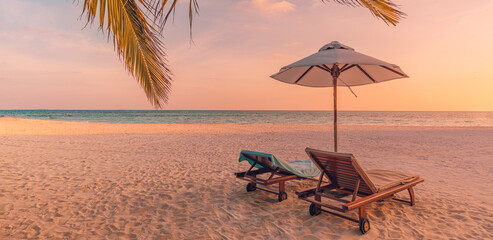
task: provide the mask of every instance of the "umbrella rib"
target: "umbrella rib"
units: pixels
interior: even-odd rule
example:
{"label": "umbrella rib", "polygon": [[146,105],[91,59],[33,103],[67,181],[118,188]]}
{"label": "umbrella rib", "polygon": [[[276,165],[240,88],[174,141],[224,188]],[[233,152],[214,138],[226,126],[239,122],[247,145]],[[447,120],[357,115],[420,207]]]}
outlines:
{"label": "umbrella rib", "polygon": [[340,70],[341,73],[354,67],[355,66],[357,65],[353,64],[348,67],[345,67],[346,65]]}
{"label": "umbrella rib", "polygon": [[316,65],[316,67],[317,67],[330,73],[331,73],[330,69],[325,68],[319,65]]}
{"label": "umbrella rib", "polygon": [[376,83],[376,82],[366,71],[362,69],[360,65],[356,65],[357,68],[361,71],[374,83]]}
{"label": "umbrella rib", "polygon": [[330,72],[332,72],[332,69],[327,66],[328,65],[323,64],[323,65],[320,66],[322,67]]}
{"label": "umbrella rib", "polygon": [[345,69],[349,64],[345,64],[344,66],[340,68],[340,72],[342,72],[344,68]]}
{"label": "umbrella rib", "polygon": [[338,64],[336,63],[334,63],[331,68],[326,65],[327,64],[320,65],[322,68],[330,73],[332,74],[330,75],[332,75],[335,68],[335,66],[336,68]]}
{"label": "umbrella rib", "polygon": [[293,83],[296,84],[313,68],[313,66],[310,66],[298,79]]}
{"label": "umbrella rib", "polygon": [[382,65],[379,66],[383,68],[384,68],[403,77],[407,76],[406,75],[392,69],[386,66]]}

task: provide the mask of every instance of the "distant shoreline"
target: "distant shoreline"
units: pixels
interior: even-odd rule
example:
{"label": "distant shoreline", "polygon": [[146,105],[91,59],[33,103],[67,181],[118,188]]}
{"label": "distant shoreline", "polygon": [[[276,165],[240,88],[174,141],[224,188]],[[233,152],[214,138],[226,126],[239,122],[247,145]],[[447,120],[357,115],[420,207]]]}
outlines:
{"label": "distant shoreline", "polygon": [[[0,109],[0,113],[2,111],[125,111],[146,112],[150,112],[157,111],[155,112],[176,111],[194,111],[198,112],[211,111],[221,111],[250,112],[331,112],[334,110],[271,110],[245,110],[223,109],[209,109],[205,110],[195,109],[163,109],[157,110],[147,109]],[[493,113],[493,110],[462,110],[458,111],[446,110],[337,110],[340,112],[452,112],[478,112]]]}
{"label": "distant shoreline", "polygon": [[[45,122],[50,123],[78,124],[113,125],[161,125],[165,126],[168,125],[172,126],[177,125],[200,125],[209,126],[207,125],[216,126],[288,126],[286,127],[295,126],[318,127],[332,127],[332,123],[328,124],[249,124],[227,123],[212,124],[206,123],[121,123],[117,122],[113,123],[105,122],[75,121],[67,121],[55,119],[45,119],[23,118],[19,118],[8,116],[0,116],[0,123],[2,123],[2,120],[10,119],[16,121],[31,121],[34,123],[41,123]],[[384,125],[354,125],[338,124],[338,127],[359,127],[382,128],[410,128],[427,129],[465,129],[488,128],[493,128],[493,126],[406,126]]]}
{"label": "distant shoreline", "polygon": [[[169,123],[165,124],[161,123],[104,123],[51,120],[27,119],[18,118],[4,117],[0,119],[0,135],[82,135],[105,134],[155,134],[172,133],[195,134],[253,134],[264,133],[275,134],[283,132],[297,132],[301,133],[314,132],[323,133],[327,134],[327,141],[331,141],[332,137],[332,125],[286,125],[264,124],[179,124]],[[401,132],[404,134],[409,131],[447,131],[478,130],[493,131],[493,127],[483,126],[476,127],[442,126],[381,126],[359,125],[340,125],[339,128],[340,133],[357,131],[362,133],[375,131],[392,132]]]}
{"label": "distant shoreline", "polygon": [[[110,110],[0,110],[0,117],[8,117],[28,119],[55,120],[73,122],[116,123],[139,124],[215,124],[264,125],[333,125],[333,111],[280,111],[208,110]],[[493,126],[493,112],[420,112],[398,111],[338,111],[338,125],[392,126]]]}

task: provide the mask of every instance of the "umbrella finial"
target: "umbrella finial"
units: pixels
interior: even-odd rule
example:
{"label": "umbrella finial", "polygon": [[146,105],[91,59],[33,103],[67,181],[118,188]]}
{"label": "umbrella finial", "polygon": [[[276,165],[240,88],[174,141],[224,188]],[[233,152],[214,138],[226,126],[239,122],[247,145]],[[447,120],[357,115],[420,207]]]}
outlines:
{"label": "umbrella finial", "polygon": [[333,41],[330,43],[325,45],[321,48],[320,48],[319,52],[321,51],[333,49],[341,49],[350,50],[354,51],[354,49],[348,46],[341,44],[337,41]]}

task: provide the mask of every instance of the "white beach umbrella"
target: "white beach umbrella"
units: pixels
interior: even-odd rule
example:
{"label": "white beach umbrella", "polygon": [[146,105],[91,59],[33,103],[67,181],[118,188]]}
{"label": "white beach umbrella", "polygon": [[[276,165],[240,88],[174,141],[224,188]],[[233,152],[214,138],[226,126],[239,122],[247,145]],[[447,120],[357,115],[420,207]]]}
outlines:
{"label": "white beach umbrella", "polygon": [[381,82],[399,78],[404,78],[408,77],[397,65],[391,64],[363,54],[355,52],[353,48],[343,45],[336,41],[334,41],[322,47],[317,53],[316,53],[284,67],[277,73],[270,77],[286,83],[312,87],[333,87],[334,103],[334,151],[337,152],[337,86],[345,86],[349,87]]}

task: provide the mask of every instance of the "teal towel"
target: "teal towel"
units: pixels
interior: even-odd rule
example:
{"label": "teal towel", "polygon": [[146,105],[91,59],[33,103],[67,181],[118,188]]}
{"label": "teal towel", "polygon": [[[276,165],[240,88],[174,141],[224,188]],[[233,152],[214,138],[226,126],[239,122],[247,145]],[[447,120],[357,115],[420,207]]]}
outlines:
{"label": "teal towel", "polygon": [[[275,157],[274,155],[267,153],[244,150],[240,152],[239,162],[248,161],[252,166],[255,162],[242,154],[244,153],[266,157],[268,157],[271,161],[273,167],[279,167],[294,174],[298,176],[307,178],[310,177],[316,177],[320,175],[320,171],[312,161],[308,160],[283,161]],[[254,166],[260,169],[264,167],[258,165]]]}

